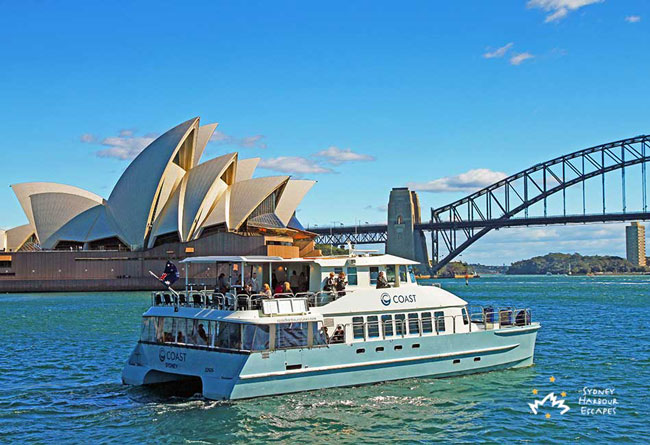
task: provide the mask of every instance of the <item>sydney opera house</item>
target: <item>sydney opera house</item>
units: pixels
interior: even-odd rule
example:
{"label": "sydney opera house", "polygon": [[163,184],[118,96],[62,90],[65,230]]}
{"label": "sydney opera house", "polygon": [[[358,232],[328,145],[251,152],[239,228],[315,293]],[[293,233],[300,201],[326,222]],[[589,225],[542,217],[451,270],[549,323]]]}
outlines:
{"label": "sydney opera house", "polygon": [[[315,182],[307,180],[295,180],[287,176],[252,177],[260,158],[239,159],[237,152],[206,160],[201,159],[206,146],[218,124],[201,125],[198,117],[172,128],[148,145],[125,170],[107,199],[74,186],[42,182],[19,183],[11,186],[26,215],[27,224],[0,232],[0,291],[42,290],[149,289],[153,286],[147,270],[159,270],[168,259],[179,259],[192,255],[263,255],[287,257],[316,256],[321,253],[314,249],[313,234],[305,231],[295,216],[296,208]],[[215,270],[196,271],[199,279],[214,280]]]}

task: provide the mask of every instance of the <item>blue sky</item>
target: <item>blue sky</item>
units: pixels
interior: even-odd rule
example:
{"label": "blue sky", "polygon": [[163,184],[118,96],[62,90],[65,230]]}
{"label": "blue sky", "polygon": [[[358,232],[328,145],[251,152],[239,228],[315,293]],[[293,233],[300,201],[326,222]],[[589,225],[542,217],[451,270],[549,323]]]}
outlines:
{"label": "blue sky", "polygon": [[[0,226],[8,228],[26,221],[8,184],[41,180],[73,184],[107,197],[129,160],[147,139],[197,114],[204,123],[219,122],[219,136],[207,147],[207,157],[238,150],[241,157],[262,157],[265,166],[257,175],[276,174],[278,168],[319,182],[302,203],[299,215],[304,225],[384,221],[389,189],[411,183],[424,190],[419,192],[424,211],[460,197],[477,186],[555,156],[604,142],[649,132],[650,3],[640,0],[542,0],[478,1],[458,2],[143,2],[4,2],[0,7],[0,128],[4,187],[0,189]],[[624,255],[623,230],[619,225],[498,231],[466,251],[463,259],[495,264],[556,250]]]}

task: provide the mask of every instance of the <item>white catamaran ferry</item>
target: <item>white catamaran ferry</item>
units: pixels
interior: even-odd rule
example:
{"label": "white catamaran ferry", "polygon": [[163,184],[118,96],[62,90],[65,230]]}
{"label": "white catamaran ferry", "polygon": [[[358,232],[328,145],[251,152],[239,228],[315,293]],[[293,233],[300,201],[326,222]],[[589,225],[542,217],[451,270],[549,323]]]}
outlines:
{"label": "white catamaran ferry", "polygon": [[[352,256],[285,259],[278,257],[192,257],[182,261],[187,269],[194,263],[208,263],[229,271],[229,291],[196,289],[186,281],[186,291],[179,293],[153,292],[151,307],[143,315],[141,336],[123,371],[122,377],[124,384],[143,385],[200,378],[203,396],[210,399],[231,400],[426,376],[440,377],[532,365],[536,338],[540,325],[531,321],[530,309],[509,307],[498,308],[469,306],[467,302],[437,286],[417,285],[412,269],[415,262],[390,255]],[[303,293],[267,295],[242,293],[237,277],[254,274],[268,283],[273,280],[283,282],[302,273],[301,285]],[[347,286],[344,292],[322,290],[331,272],[347,274]]]}

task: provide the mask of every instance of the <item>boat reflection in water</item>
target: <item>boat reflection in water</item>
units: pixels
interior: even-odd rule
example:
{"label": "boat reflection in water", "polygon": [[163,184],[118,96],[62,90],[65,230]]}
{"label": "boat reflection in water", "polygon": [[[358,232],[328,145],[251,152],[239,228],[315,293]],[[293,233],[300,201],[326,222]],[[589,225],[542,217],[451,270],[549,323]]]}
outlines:
{"label": "boat reflection in water", "polygon": [[[536,338],[540,325],[532,322],[530,310],[523,308],[496,308],[472,306],[439,286],[419,286],[412,271],[413,261],[390,255],[350,256],[284,259],[279,257],[192,257],[182,261],[188,267],[193,263],[227,264],[231,273],[227,292],[188,289],[177,295],[166,292],[152,293],[152,306],[144,313],[140,339],[123,370],[122,379],[125,384],[143,385],[200,378],[205,398],[221,400],[239,399],[425,376],[448,376],[532,365]],[[305,273],[304,293],[267,295],[243,293],[236,275],[246,270],[255,271],[269,283],[277,272],[301,271]],[[331,272],[348,274],[345,291],[322,290]],[[386,287],[376,285],[381,271],[387,279]]]}

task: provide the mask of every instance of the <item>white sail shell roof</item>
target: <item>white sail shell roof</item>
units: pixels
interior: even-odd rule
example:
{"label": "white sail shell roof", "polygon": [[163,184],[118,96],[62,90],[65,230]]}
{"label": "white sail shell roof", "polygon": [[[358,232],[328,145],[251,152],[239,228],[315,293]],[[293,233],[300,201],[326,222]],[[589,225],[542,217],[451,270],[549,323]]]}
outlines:
{"label": "white sail shell roof", "polygon": [[163,207],[166,202],[159,202],[165,183],[169,184],[178,181],[178,169],[170,166],[178,154],[178,166],[184,169],[190,169],[194,158],[194,149],[198,128],[199,118],[194,118],[183,123],[164,133],[143,150],[126,169],[113,190],[108,200],[109,211],[131,249],[138,249],[144,247],[144,241],[149,229],[149,225],[154,221],[157,206]]}
{"label": "white sail shell roof", "polygon": [[30,199],[34,217],[34,224],[37,237],[41,244],[46,244],[48,239],[58,230],[73,218],[83,212],[98,205],[96,201],[83,196],[65,193],[38,193],[30,196]]}
{"label": "white sail shell roof", "polygon": [[31,196],[36,194],[51,193],[64,193],[78,196],[86,198],[100,204],[104,201],[100,196],[86,190],[73,186],[63,184],[48,182],[28,182],[10,185],[24,211],[31,226],[35,230],[34,212],[32,207]]}
{"label": "white sail shell roof", "polygon": [[236,181],[239,182],[246,180],[251,179],[256,168],[261,158],[250,158],[237,161]]}
{"label": "white sail shell roof", "polygon": [[199,128],[196,146],[195,148],[193,166],[198,165],[204,151],[214,132],[218,125],[218,123],[214,123],[201,126]]}
{"label": "white sail shell roof", "polygon": [[229,168],[233,168],[237,160],[237,153],[231,153],[210,160],[195,167],[186,175],[183,186],[183,197],[181,227],[181,240],[187,240],[191,238],[194,232],[207,217],[214,204],[225,191],[229,185],[226,181],[232,181],[228,178],[222,178],[227,172]]}
{"label": "white sail shell roof", "polygon": [[289,176],[274,176],[272,177],[267,177],[251,179],[245,181],[237,182],[231,187],[229,223],[228,225],[231,230],[238,230],[252,212],[270,195],[283,185],[289,180]]}
{"label": "white sail shell roof", "polygon": [[275,214],[286,227],[298,206],[304,197],[316,182],[311,180],[289,180],[284,189],[276,207]]}
{"label": "white sail shell roof", "polygon": [[16,251],[34,234],[34,230],[31,224],[27,224],[19,226],[6,230],[5,234],[6,240],[6,249],[10,251]]}

